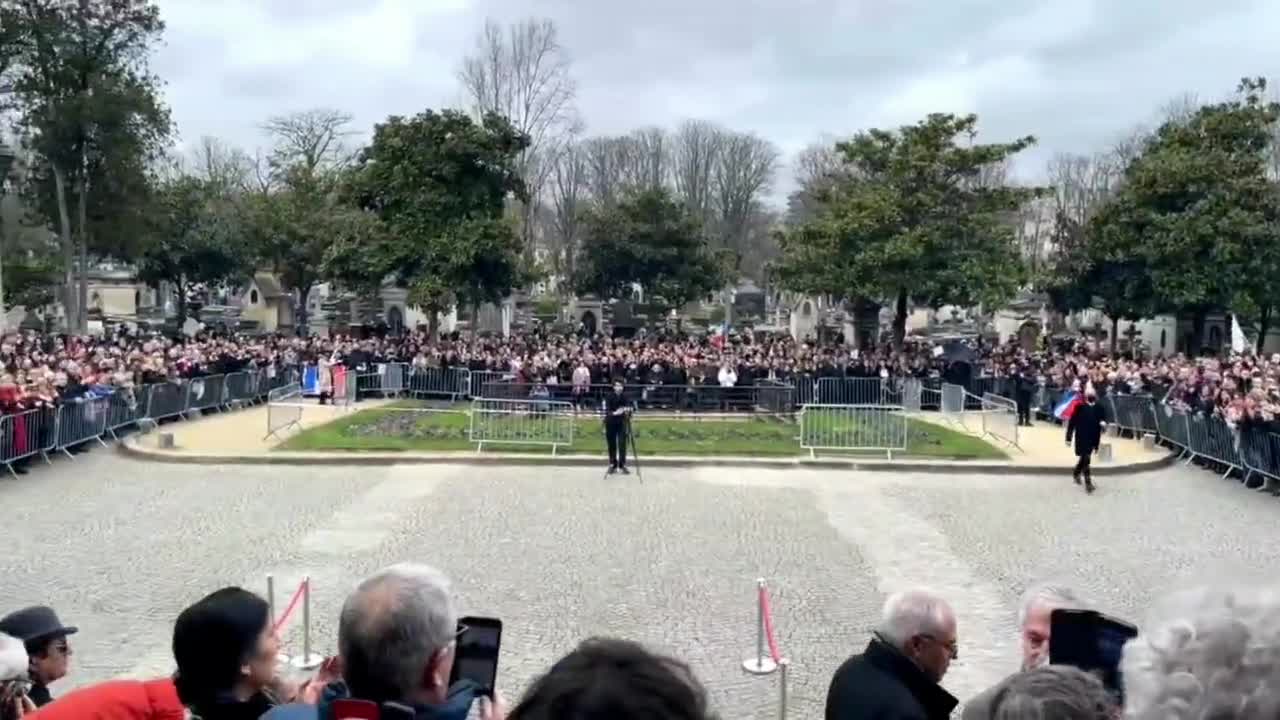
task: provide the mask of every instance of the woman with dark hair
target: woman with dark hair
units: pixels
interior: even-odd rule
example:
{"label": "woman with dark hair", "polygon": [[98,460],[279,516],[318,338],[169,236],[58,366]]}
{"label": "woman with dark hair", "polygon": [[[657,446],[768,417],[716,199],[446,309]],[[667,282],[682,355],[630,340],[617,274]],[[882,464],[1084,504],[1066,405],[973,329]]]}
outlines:
{"label": "woman with dark hair", "polygon": [[597,638],[587,640],[558,662],[528,689],[507,720],[695,720],[713,720],[704,688],[685,664],[675,659],[654,654],[637,643],[620,639]]}
{"label": "woman with dark hair", "polygon": [[267,690],[275,680],[279,643],[272,629],[268,603],[255,594],[237,587],[229,587],[214,592],[183,611],[174,625],[173,651],[178,669],[174,681],[180,700],[201,720],[255,720],[277,703]]}

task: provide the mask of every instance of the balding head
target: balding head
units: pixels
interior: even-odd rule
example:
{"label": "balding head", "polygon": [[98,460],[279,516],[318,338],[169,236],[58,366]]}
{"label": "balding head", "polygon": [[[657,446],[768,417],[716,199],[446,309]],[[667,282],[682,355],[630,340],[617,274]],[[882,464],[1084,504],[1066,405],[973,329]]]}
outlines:
{"label": "balding head", "polygon": [[354,697],[377,702],[439,703],[443,701],[452,667],[454,640],[456,636],[457,614],[448,577],[430,566],[404,563],[389,567],[362,582],[345,602],[340,616],[338,642],[344,668],[344,677]]}
{"label": "balding head", "polygon": [[952,659],[958,655],[956,618],[950,605],[936,594],[926,590],[916,589],[893,594],[885,601],[878,630],[880,637],[900,651],[937,682],[945,675]]}

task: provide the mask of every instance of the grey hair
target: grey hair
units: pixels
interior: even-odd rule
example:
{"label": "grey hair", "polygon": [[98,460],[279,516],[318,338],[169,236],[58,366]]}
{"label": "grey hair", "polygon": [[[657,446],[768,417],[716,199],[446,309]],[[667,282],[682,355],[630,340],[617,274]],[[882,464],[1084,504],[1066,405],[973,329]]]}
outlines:
{"label": "grey hair", "polygon": [[1280,713],[1280,593],[1275,589],[1204,589],[1172,595],[1161,604],[1141,634],[1125,646],[1121,666],[1126,693],[1126,716],[1132,718],[1169,720],[1215,718],[1274,720]]}
{"label": "grey hair", "polygon": [[456,636],[457,614],[450,581],[442,572],[426,565],[402,563],[387,568],[364,580],[346,600],[340,615],[338,638],[339,652],[344,662],[344,677],[354,696],[377,702],[409,700],[421,687],[425,671],[433,656],[452,642]]}
{"label": "grey hair", "polygon": [[880,636],[901,649],[912,637],[939,633],[953,616],[953,612],[947,602],[928,590],[917,589],[892,594],[884,603],[877,631]]}
{"label": "grey hair", "polygon": [[1036,605],[1044,605],[1052,609],[1061,609],[1078,610],[1087,609],[1086,605],[1074,591],[1065,585],[1049,583],[1041,583],[1027,589],[1022,596],[1018,612],[1018,627],[1022,628],[1025,624],[1032,608]]}
{"label": "grey hair", "polygon": [[1011,677],[992,700],[990,720],[1108,720],[1113,717],[1114,707],[1111,697],[1101,681],[1095,676],[1079,669],[1067,666],[1047,666],[1019,673]]}

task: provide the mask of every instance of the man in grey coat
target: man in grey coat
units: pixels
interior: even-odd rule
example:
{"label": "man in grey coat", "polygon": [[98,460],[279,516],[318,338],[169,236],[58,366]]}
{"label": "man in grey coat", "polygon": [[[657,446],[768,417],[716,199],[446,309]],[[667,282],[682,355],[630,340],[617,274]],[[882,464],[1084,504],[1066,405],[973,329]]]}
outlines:
{"label": "man in grey coat", "polygon": [[[1021,673],[1047,665],[1049,661],[1049,645],[1052,611],[1056,609],[1087,609],[1084,604],[1072,590],[1064,586],[1052,584],[1040,584],[1028,589],[1022,597],[1018,615],[1021,655]],[[1015,675],[990,688],[966,702],[960,720],[990,720],[993,700]]]}

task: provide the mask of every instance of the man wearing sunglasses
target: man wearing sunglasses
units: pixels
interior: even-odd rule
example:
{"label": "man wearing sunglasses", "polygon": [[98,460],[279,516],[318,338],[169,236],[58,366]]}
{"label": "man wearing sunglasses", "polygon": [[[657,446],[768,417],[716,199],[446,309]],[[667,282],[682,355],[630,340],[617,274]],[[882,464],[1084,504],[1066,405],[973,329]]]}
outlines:
{"label": "man wearing sunglasses", "polygon": [[0,632],[21,640],[24,644],[30,661],[30,679],[32,684],[27,696],[37,708],[43,706],[54,700],[47,686],[67,675],[69,663],[72,652],[67,638],[79,630],[73,626],[64,626],[51,608],[44,606],[32,606],[14,612],[0,619]]}

